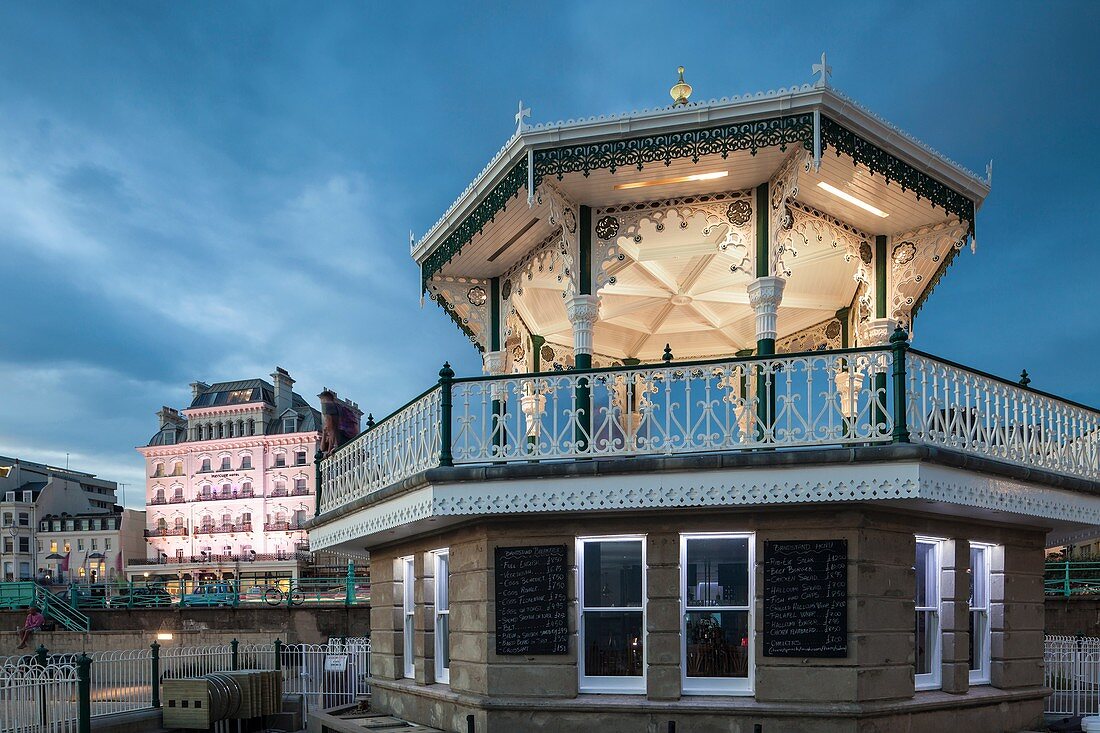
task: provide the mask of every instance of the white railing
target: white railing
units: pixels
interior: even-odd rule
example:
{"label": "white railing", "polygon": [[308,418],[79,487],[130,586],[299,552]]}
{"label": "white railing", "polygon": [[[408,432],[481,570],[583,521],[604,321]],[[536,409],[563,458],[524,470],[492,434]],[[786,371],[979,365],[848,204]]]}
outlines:
{"label": "white railing", "polygon": [[301,644],[289,645],[283,649],[282,666],[285,692],[289,694],[302,694],[305,701],[306,711],[352,704],[370,694],[370,640],[365,638],[350,638],[342,640],[334,639],[323,645]]}
{"label": "white railing", "polygon": [[0,666],[0,729],[6,733],[74,733],[77,729],[77,713],[78,683],[77,670],[74,664],[52,662],[44,666],[32,662]]}
{"label": "white railing", "polygon": [[151,648],[94,652],[87,655],[93,660],[90,669],[90,693],[91,713],[93,717],[126,711],[149,708],[152,704],[151,665]]}
{"label": "white railing", "polygon": [[200,677],[206,674],[233,669],[231,645],[163,647],[160,651],[160,674],[162,679],[171,679]]}
{"label": "white railing", "polygon": [[1046,636],[1044,654],[1044,685],[1054,690],[1045,703],[1044,713],[1069,716],[1094,715],[1100,713],[1100,638],[1060,636]]}
{"label": "white railing", "polygon": [[893,425],[887,391],[893,356],[890,350],[849,351],[612,369],[593,372],[556,372],[491,379],[457,380],[453,387],[453,455],[455,464],[609,456],[662,455],[767,448],[837,445],[891,440]]}
{"label": "white railing", "polygon": [[321,469],[324,490],[321,496],[321,509],[325,512],[438,464],[440,449],[440,389],[435,387],[414,400],[341,448],[336,454],[324,460]]}
{"label": "white railing", "polygon": [[1088,479],[1100,479],[1100,413],[987,375],[981,374],[918,352],[910,352],[906,357],[908,425],[913,442],[937,445],[1010,463]]}

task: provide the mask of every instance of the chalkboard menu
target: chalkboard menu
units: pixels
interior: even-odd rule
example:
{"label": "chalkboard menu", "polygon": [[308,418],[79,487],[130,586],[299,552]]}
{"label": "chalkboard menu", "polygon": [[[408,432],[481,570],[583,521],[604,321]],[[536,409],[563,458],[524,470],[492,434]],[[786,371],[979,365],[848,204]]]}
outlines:
{"label": "chalkboard menu", "polygon": [[847,651],[847,540],[817,540],[813,541],[764,541],[763,594],[763,655],[773,657],[846,657]]}
{"label": "chalkboard menu", "polygon": [[495,553],[496,629],[496,652],[500,655],[563,655],[568,653],[568,636],[566,545],[543,545],[516,547],[497,547]]}

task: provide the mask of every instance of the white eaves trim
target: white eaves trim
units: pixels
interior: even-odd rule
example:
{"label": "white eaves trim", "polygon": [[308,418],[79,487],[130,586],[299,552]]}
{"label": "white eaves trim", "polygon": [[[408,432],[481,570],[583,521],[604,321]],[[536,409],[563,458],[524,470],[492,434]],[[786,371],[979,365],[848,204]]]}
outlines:
{"label": "white eaves trim", "polygon": [[918,169],[972,198],[978,209],[990,190],[989,183],[834,89],[804,86],[680,107],[668,107],[610,116],[602,116],[525,126],[521,134],[514,134],[425,235],[410,248],[414,260],[421,263],[454,229],[527,151],[559,146],[657,134],[706,126],[716,126],[785,114],[809,112],[818,109]]}

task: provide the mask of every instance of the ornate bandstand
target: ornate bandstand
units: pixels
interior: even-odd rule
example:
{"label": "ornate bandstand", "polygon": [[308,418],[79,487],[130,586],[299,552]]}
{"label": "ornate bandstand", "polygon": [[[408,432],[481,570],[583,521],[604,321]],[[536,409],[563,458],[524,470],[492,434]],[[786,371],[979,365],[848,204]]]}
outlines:
{"label": "ornate bandstand", "polygon": [[513,136],[412,250],[426,293],[483,353],[484,375],[460,378],[445,364],[438,383],[323,460],[319,514],[309,529],[311,547],[372,552],[374,705],[382,710],[450,730],[608,730],[735,730],[740,731],[1019,730],[1035,723],[1042,711],[1042,551],[1049,532],[1066,537],[1100,522],[1100,412],[1073,402],[917,350],[920,309],[960,253],[975,246],[975,217],[990,184],[832,89],[824,56],[810,85],[702,103],[693,102],[682,72],[667,109],[532,125],[521,102]]}

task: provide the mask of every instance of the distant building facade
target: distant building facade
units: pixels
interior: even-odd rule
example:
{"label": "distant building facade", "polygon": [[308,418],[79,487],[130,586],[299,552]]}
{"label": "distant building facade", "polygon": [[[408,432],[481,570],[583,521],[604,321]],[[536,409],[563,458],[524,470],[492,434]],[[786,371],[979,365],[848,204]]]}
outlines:
{"label": "distant building facade", "polygon": [[124,572],[127,562],[146,557],[146,545],[144,537],[145,512],[115,505],[110,512],[46,515],[38,519],[36,545],[39,557],[45,559],[37,578],[55,583],[72,582],[94,583],[126,580]]}
{"label": "distant building facade", "polygon": [[[147,445],[137,449],[146,460],[146,536],[148,543],[146,562],[132,563],[127,570],[131,578],[158,576],[183,583],[217,579],[268,580],[295,577],[308,557],[308,540],[303,524],[316,513],[315,457],[322,435],[322,415],[293,390],[294,381],[286,371],[277,367],[269,381],[256,379],[211,384],[193,382],[191,406],[181,411],[164,406],[157,414],[160,428]],[[357,417],[361,415],[354,403],[343,402]]]}
{"label": "distant building facade", "polygon": [[[0,561],[0,571],[4,580],[29,580],[45,576],[56,582],[92,577],[89,571],[94,560],[95,577],[105,579],[119,575],[126,560],[142,552],[141,546],[125,542],[119,533],[125,531],[122,518],[126,513],[116,502],[117,483],[96,477],[92,474],[19,459],[0,456]],[[77,526],[96,527],[97,546],[109,542],[114,549],[99,558],[91,558],[90,544],[77,542]],[[42,534],[44,524],[51,529],[56,521],[60,528],[57,539],[46,539]],[[131,512],[131,522],[144,524],[143,512]],[[66,536],[64,531],[68,526],[73,528]],[[85,567],[84,577],[77,570]],[[125,554],[128,547],[134,554]],[[51,544],[59,538],[56,548]]]}

